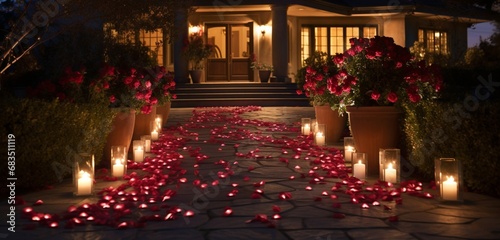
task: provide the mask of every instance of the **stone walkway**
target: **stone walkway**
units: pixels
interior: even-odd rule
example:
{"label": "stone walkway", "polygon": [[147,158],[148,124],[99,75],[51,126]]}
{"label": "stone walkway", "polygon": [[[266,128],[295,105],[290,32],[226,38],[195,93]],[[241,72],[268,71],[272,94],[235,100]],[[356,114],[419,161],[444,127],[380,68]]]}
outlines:
{"label": "stone walkway", "polygon": [[[172,109],[168,121],[168,128],[164,133],[190,139],[183,142],[181,168],[187,170],[181,183],[169,187],[178,193],[165,202],[170,206],[177,206],[183,211],[176,219],[164,221],[165,210],[158,211],[163,220],[147,221],[141,228],[131,227],[119,229],[108,226],[99,226],[91,224],[66,228],[63,222],[56,228],[34,225],[32,221],[21,217],[23,207],[30,206],[37,212],[58,214],[67,210],[69,206],[79,206],[85,203],[96,203],[97,195],[90,198],[71,196],[72,188],[69,181],[50,189],[21,196],[27,204],[16,206],[16,233],[7,231],[7,202],[3,202],[0,238],[15,239],[221,239],[424,239],[500,239],[500,199],[471,193],[464,193],[464,202],[459,204],[444,204],[433,198],[421,197],[427,193],[437,196],[436,190],[427,189],[427,183],[423,183],[423,189],[416,194],[402,193],[390,199],[377,200],[368,205],[353,202],[354,190],[341,179],[324,177],[323,164],[313,164],[314,160],[323,157],[312,154],[317,148],[297,150],[290,139],[302,141],[297,132],[298,123],[302,117],[314,117],[314,110],[309,107],[266,107],[261,110],[239,114],[244,120],[236,127],[224,122],[193,122],[190,118],[194,109],[180,108]],[[369,179],[361,186],[352,186],[369,196],[370,192],[365,188],[377,186],[377,179]],[[126,181],[101,181],[96,182],[96,190],[112,186],[117,187]],[[149,210],[132,211],[126,219],[133,220],[150,214]],[[325,154],[336,154],[332,148],[324,148]],[[206,115],[205,120],[218,120],[217,116]],[[44,201],[40,206],[31,206],[39,199]],[[140,175],[140,170],[128,169],[129,173],[136,170]],[[241,134],[240,141],[233,138]],[[234,113],[226,113],[229,117]]]}

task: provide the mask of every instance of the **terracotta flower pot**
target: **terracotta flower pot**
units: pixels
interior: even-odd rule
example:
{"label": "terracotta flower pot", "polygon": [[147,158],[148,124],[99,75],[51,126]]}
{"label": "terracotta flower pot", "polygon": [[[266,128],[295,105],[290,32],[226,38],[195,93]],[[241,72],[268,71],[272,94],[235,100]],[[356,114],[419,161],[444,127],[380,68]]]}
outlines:
{"label": "terracotta flower pot", "polygon": [[165,126],[167,122],[171,107],[171,102],[169,101],[163,105],[159,106],[156,107],[156,114],[158,115],[162,115],[162,125]]}
{"label": "terracotta flower pot", "polygon": [[397,148],[399,140],[399,118],[401,114],[395,107],[387,106],[373,106],[371,107],[347,107],[348,114],[351,133],[354,139],[356,152],[367,153],[368,171],[368,175],[375,177],[378,177],[379,173],[379,148]]}
{"label": "terracotta flower pot", "polygon": [[272,71],[266,70],[260,70],[258,71],[259,75],[260,82],[267,82],[265,83],[269,82],[269,79]]}
{"label": "terracotta flower pot", "polygon": [[112,131],[108,134],[106,143],[103,154],[103,159],[100,164],[101,166],[106,167],[110,167],[111,153],[111,146],[125,146],[129,149],[133,134],[136,117],[136,112],[134,109],[130,109],[126,111],[120,111],[115,117],[112,122]]}
{"label": "terracotta flower pot", "polygon": [[325,124],[326,129],[325,138],[327,144],[334,144],[338,142],[346,126],[347,120],[347,116],[339,116],[339,112],[336,110],[332,110],[330,106],[326,105],[321,106],[314,106],[316,119],[318,124]]}
{"label": "terracotta flower pot", "polygon": [[153,122],[156,117],[156,106],[153,106],[152,109],[151,113],[147,114],[140,113],[136,115],[136,117],[133,136],[133,140],[140,140],[141,136],[144,135],[150,135],[151,133],[150,127],[150,123],[152,120]]}

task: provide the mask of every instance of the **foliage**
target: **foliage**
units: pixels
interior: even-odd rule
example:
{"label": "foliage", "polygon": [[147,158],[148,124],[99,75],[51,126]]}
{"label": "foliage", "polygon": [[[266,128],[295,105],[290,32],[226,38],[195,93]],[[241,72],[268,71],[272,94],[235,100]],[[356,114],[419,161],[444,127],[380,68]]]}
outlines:
{"label": "foliage", "polygon": [[265,63],[261,63],[257,61],[256,55],[253,52],[250,57],[250,61],[251,63],[250,68],[253,69],[261,71],[273,71],[274,69],[272,65],[269,65]]}
{"label": "foliage", "polygon": [[151,51],[149,47],[142,45],[142,43],[135,43],[129,40],[119,41],[118,39],[111,37],[106,37],[104,43],[105,59],[108,64],[121,68],[132,68],[130,67],[141,68],[156,66],[157,64],[157,59],[153,57],[155,53]]}
{"label": "foliage", "polygon": [[214,51],[214,46],[210,44],[205,44],[202,36],[202,32],[196,33],[191,34],[185,43],[183,53],[191,63],[192,70],[198,70],[203,69],[202,61],[210,56]]}
{"label": "foliage", "polygon": [[393,38],[376,36],[370,39],[362,38],[350,40],[351,48],[342,54],[337,54],[334,58],[334,62],[340,67],[338,72],[334,77],[327,79],[327,88],[331,93],[341,97],[341,102],[346,105],[365,106],[379,105],[386,106],[398,106],[405,102],[418,103],[422,100],[428,100],[434,98],[442,86],[442,78],[438,67],[434,65],[427,65],[425,61],[413,61],[409,50],[401,46],[395,44]]}
{"label": "foliage", "polygon": [[452,61],[449,54],[444,54],[440,53],[432,52],[429,51],[425,48],[423,43],[418,41],[415,41],[413,46],[409,48],[409,49],[414,61],[421,61],[423,60],[431,64],[436,64],[442,66],[449,66],[457,63]]}
{"label": "foliage", "polygon": [[[78,104],[67,102],[62,102],[57,100],[49,101],[34,99],[21,99],[13,98],[2,91],[0,106],[3,112],[0,118],[0,134],[4,137],[0,140],[3,146],[7,146],[7,136],[12,133],[15,137],[15,154],[17,185],[17,191],[46,187],[71,176],[73,154],[79,152],[86,152],[93,153],[97,164],[101,160],[106,138],[111,129],[111,122],[116,112],[110,111],[106,105]],[[0,149],[1,155],[6,156],[7,147]],[[5,172],[7,168],[2,168],[2,176],[8,176]]]}
{"label": "foliage", "polygon": [[312,105],[318,105],[318,106],[327,104],[333,109],[338,109],[342,107],[340,104],[341,98],[327,90],[327,80],[337,74],[338,70],[337,66],[333,63],[333,57],[324,52],[314,52],[311,56],[306,59],[302,68],[297,71],[296,80],[300,94],[305,94],[305,96],[309,98]]}
{"label": "foliage", "polygon": [[[476,109],[470,109],[464,106],[465,100],[441,102],[425,102],[419,105],[405,104],[404,108],[405,116],[404,131],[406,138],[408,152],[408,158],[413,165],[417,167],[420,173],[430,179],[434,176],[434,159],[438,157],[453,157],[463,162],[464,180],[466,187],[471,191],[500,196],[500,174],[500,157],[497,147],[500,143],[500,126],[498,122],[500,115],[500,102],[491,100],[480,102]],[[467,94],[464,99],[475,97]]]}

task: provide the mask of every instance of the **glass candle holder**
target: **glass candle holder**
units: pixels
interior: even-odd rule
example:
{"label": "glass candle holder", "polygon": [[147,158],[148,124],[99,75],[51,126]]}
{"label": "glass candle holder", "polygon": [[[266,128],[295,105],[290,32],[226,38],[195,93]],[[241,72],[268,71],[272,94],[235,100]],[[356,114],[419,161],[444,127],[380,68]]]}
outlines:
{"label": "glass candle holder", "polygon": [[355,152],[355,148],[354,139],[353,137],[344,137],[344,158],[346,163],[352,163],[352,153]]}
{"label": "glass candle holder", "polygon": [[134,140],[133,143],[133,149],[134,161],[137,162],[143,162],[144,160],[144,142],[141,140]]}
{"label": "glass candle holder", "polygon": [[[318,125],[317,125],[318,123],[316,119],[312,119],[311,122],[311,131],[312,131],[314,135],[318,132]],[[324,131],[323,133],[325,133]]]}
{"label": "glass candle holder", "polygon": [[157,114],[155,120],[155,124],[158,132],[159,131],[161,130],[163,125],[162,116],[161,114]]}
{"label": "glass candle holder", "polygon": [[400,149],[380,149],[379,152],[380,175],[380,180],[385,181],[391,183],[399,183],[400,177]]}
{"label": "glass candle holder", "polygon": [[437,158],[435,161],[435,175],[436,185],[439,186],[440,198],[443,201],[462,201],[462,191],[461,191],[463,184],[462,185],[463,180],[462,173],[461,162],[454,158]]}
{"label": "glass candle holder", "polygon": [[354,152],[352,153],[353,167],[353,177],[355,177],[361,180],[365,180],[368,167],[368,164],[366,158],[366,154],[364,153],[358,152]]}
{"label": "glass candle holder", "polygon": [[126,173],[127,165],[127,147],[123,146],[112,146],[111,149],[111,175],[114,177],[124,177],[122,176]]}
{"label": "glass candle holder", "polygon": [[156,120],[154,120],[150,122],[151,138],[152,141],[155,141],[159,139],[159,132],[161,128],[158,128],[157,123],[156,125]]}
{"label": "glass candle holder", "polygon": [[309,135],[311,132],[311,118],[302,118],[301,121],[301,131],[302,135]]}
{"label": "glass candle holder", "polygon": [[316,145],[320,146],[324,146],[326,142],[325,133],[326,135],[326,128],[325,124],[317,124],[315,135],[315,141]]}
{"label": "glass candle holder", "polygon": [[74,191],[74,195],[78,196],[93,195],[94,179],[94,171],[95,167],[94,162],[94,155],[89,153],[79,153],[74,155],[73,173]]}
{"label": "glass candle holder", "polygon": [[152,141],[151,135],[143,135],[142,137],[141,135],[141,140],[144,141],[144,148],[145,152],[150,152],[151,150],[151,139]]}

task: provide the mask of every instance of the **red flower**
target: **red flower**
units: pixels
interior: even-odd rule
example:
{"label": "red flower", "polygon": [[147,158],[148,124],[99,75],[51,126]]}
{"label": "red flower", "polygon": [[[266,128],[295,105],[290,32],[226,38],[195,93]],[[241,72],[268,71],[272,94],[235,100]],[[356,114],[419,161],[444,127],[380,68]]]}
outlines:
{"label": "red flower", "polygon": [[378,101],[378,100],[380,97],[380,93],[378,91],[374,90],[373,90],[371,94],[371,99],[372,99],[376,101]]}
{"label": "red flower", "polygon": [[116,97],[113,95],[112,94],[109,98],[109,100],[112,104],[113,103],[116,101]]}
{"label": "red flower", "polygon": [[396,93],[392,92],[390,92],[387,96],[387,100],[392,103],[395,103],[398,99],[398,97]]}

